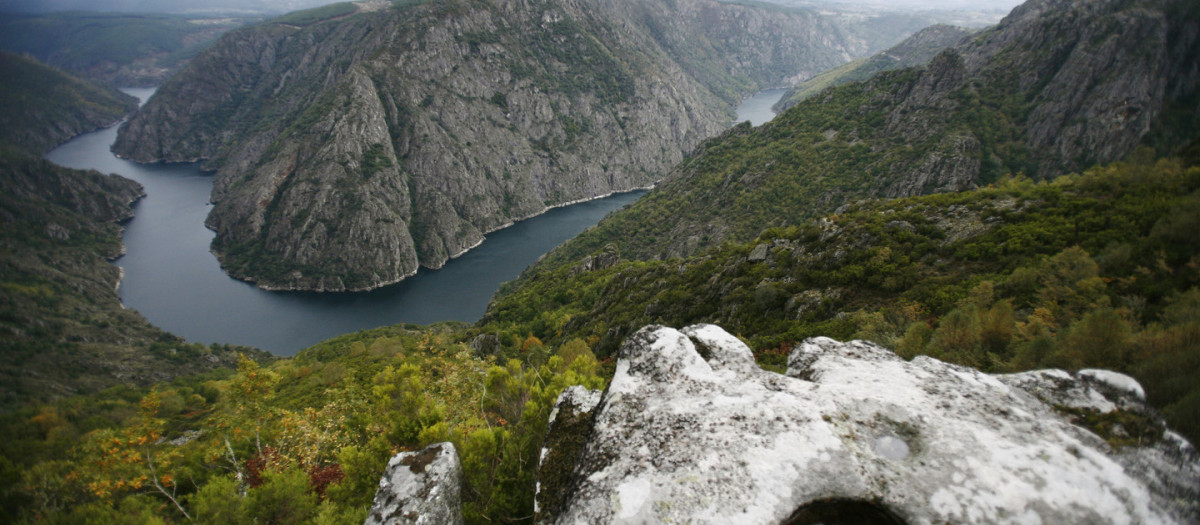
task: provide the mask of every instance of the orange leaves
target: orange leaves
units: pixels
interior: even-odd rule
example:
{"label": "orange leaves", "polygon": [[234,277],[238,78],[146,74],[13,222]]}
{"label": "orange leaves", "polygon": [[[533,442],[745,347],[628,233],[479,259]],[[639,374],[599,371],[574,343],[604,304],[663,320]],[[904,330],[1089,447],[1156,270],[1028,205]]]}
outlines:
{"label": "orange leaves", "polygon": [[544,346],[543,342],[538,338],[531,334],[522,342],[521,353],[526,353],[535,348]]}
{"label": "orange leaves", "polygon": [[158,391],[152,391],[142,399],[139,405],[139,414],[144,418],[152,418],[158,415],[158,412],[161,405],[161,398]]}

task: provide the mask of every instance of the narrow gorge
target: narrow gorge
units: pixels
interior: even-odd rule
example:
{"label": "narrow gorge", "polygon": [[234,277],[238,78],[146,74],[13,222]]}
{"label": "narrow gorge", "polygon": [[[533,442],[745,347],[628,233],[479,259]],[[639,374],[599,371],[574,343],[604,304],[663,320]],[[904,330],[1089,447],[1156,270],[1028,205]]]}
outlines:
{"label": "narrow gorge", "polygon": [[558,205],[651,185],[698,144],[728,126],[735,103],[750,92],[812,75],[867,51],[865,44],[814,13],[700,1],[566,2],[438,2],[398,5],[361,1],[355,14],[301,24],[270,22],[229,33],[164,86],[122,130],[113,151],[140,162],[204,160],[216,173],[208,226],[218,232],[212,248],[230,274],[269,289],[366,290],[406,278],[422,266],[434,269],[481,242],[485,234]]}

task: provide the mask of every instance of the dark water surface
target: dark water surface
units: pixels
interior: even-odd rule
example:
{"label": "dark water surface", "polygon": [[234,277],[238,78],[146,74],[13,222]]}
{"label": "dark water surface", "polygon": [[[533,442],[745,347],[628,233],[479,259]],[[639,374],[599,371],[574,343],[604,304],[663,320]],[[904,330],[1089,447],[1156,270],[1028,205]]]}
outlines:
{"label": "dark water surface", "polygon": [[[436,271],[424,270],[400,283],[368,292],[344,293],[270,292],[226,276],[208,249],[215,234],[202,225],[210,209],[211,175],[201,171],[196,164],[140,164],[115,158],[108,149],[117,135],[114,127],[78,137],[49,153],[47,159],[64,166],[119,174],[140,182],[148,195],[135,205],[136,217],[127,224],[123,237],[128,253],[116,262],[126,273],[119,292],[125,306],[139,310],[154,325],[194,342],[249,345],[286,356],[335,335],[403,322],[425,324],[447,320],[473,322],[482,315],[489,300],[501,283],[512,279],[544,253],[599,221],[603,216],[636,200],[645,192],[627,193],[556,209],[488,235],[484,243]],[[738,118],[759,124],[774,115],[769,108],[783,92],[752,97],[739,109]],[[125,91],[146,101],[154,89],[129,89]]]}
{"label": "dark water surface", "polygon": [[[208,249],[215,234],[202,225],[211,207],[207,204],[213,179],[194,164],[140,164],[115,158],[108,149],[117,136],[115,127],[77,137],[46,155],[49,160],[64,166],[119,174],[140,182],[148,195],[135,205],[136,217],[128,223],[123,237],[128,253],[116,262],[126,273],[119,292],[125,306],[136,309],[157,326],[195,342],[250,345],[281,355],[291,355],[312,344],[340,334],[403,322],[426,324],[443,320],[476,321],[483,313],[487,303],[501,283],[512,279],[541,255],[599,221],[606,214],[636,200],[645,192],[633,192],[559,208],[488,235],[484,243],[436,271],[423,270],[398,284],[367,292],[349,293],[269,292],[226,276]],[[145,100],[153,90],[125,90]]]}

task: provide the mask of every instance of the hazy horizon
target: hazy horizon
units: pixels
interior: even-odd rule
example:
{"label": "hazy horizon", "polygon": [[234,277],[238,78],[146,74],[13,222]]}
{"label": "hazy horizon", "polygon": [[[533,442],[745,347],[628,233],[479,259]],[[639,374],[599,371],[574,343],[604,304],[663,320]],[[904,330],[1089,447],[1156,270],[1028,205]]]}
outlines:
{"label": "hazy horizon", "polygon": [[[41,13],[61,11],[83,11],[186,14],[227,13],[266,14],[290,12],[335,3],[343,0],[188,0],[184,1],[162,0],[0,0],[0,12]],[[847,8],[864,7],[889,11],[1007,11],[1024,2],[1020,0],[762,0],[769,3],[798,7],[818,7],[822,6]]]}

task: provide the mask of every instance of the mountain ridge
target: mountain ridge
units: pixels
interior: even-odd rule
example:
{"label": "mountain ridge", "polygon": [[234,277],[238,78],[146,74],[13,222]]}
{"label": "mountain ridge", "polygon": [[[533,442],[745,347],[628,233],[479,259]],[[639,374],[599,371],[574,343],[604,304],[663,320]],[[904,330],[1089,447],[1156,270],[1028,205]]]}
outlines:
{"label": "mountain ridge", "polygon": [[7,79],[0,94],[0,142],[42,154],[56,146],[79,134],[113,125],[137,107],[137,99],[114,89],[95,85],[29,57],[0,50],[0,76]]}
{"label": "mountain ridge", "polygon": [[895,46],[864,59],[858,59],[823,73],[788,90],[772,108],[778,113],[784,111],[804,99],[817,94],[829,87],[840,85],[850,82],[867,80],[876,73],[909,67],[916,67],[925,65],[941,50],[958,43],[971,35],[974,31],[943,24],[935,24],[919,31]]}
{"label": "mountain ridge", "polygon": [[794,225],[862,198],[906,196],[979,187],[1012,172],[1045,178],[1122,158],[1140,144],[1154,147],[1162,154],[1175,154],[1198,133],[1195,116],[1200,114],[1200,72],[1195,64],[1200,40],[1200,11],[1188,2],[1168,2],[1162,5],[1127,1],[1083,2],[1033,0],[1016,9],[1001,24],[937,55],[926,67],[883,72],[866,81],[836,87],[799,104],[759,128],[737,127],[701,146],[646,197],[573,240],[547,258],[577,259],[613,241],[625,257],[649,259],[687,255],[729,239],[744,243],[768,227]]}
{"label": "mountain ridge", "polygon": [[107,388],[141,386],[233,365],[242,351],[265,361],[270,357],[254,349],[190,344],[150,324],[137,312],[125,309],[117,292],[122,271],[111,262],[124,253],[120,224],[134,216],[132,204],[145,195],[141,184],[123,177],[61,167],[39,157],[47,150],[75,136],[111,124],[136,106],[136,99],[21,56],[0,52],[0,138],[0,335],[0,413],[68,396],[94,394]]}
{"label": "mountain ridge", "polygon": [[[485,233],[558,204],[648,186],[701,140],[722,130],[742,93],[786,81],[783,72],[813,71],[842,62],[861,44],[811,13],[763,10],[702,0],[685,0],[669,11],[657,0],[584,4],[568,0],[556,2],[498,3],[430,2],[296,28],[270,23],[230,33],[159,92],[123,129],[113,150],[137,161],[205,159],[216,172],[209,226],[218,232],[213,247],[228,273],[272,289],[363,290],[402,279],[421,266],[433,268],[481,241]],[[751,26],[780,34],[761,50],[729,34],[746,34]],[[680,50],[677,35],[697,27],[708,32],[688,32],[701,42]]]}

